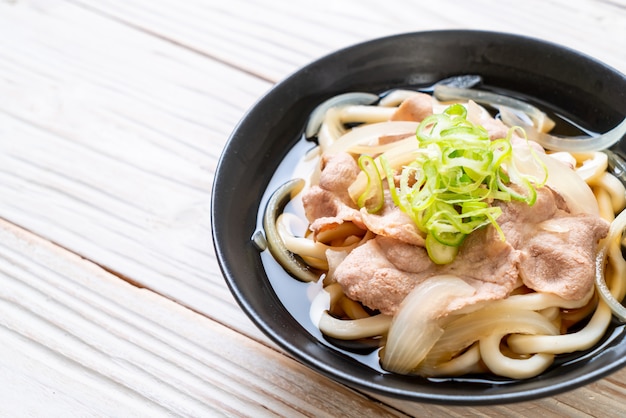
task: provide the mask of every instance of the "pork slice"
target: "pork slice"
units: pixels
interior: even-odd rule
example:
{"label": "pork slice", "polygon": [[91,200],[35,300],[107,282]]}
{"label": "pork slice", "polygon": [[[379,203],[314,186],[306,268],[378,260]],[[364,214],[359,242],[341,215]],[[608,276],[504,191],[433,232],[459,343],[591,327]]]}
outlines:
{"label": "pork slice", "polygon": [[[368,241],[350,252],[334,271],[334,280],[340,284],[348,297],[354,300],[360,301],[363,305],[389,315],[395,314],[399,305],[413,287],[424,279],[423,275],[400,270],[387,258],[379,243],[388,238],[377,237]],[[417,256],[416,260],[423,259],[419,252],[425,251],[422,247],[410,246],[411,256]]]}
{"label": "pork slice", "polygon": [[[468,116],[468,120],[483,127],[488,133],[490,139],[493,140],[507,138],[510,128],[499,119],[494,118],[485,108],[470,100],[467,104]],[[510,141],[513,146],[523,146],[521,147],[531,146],[535,152],[541,153],[545,153],[544,148],[539,144],[533,141],[529,141],[524,135],[521,135],[515,130],[510,137]]]}
{"label": "pork slice", "polygon": [[365,225],[362,223],[360,211],[351,205],[345,203],[335,194],[318,186],[312,186],[302,197],[305,214],[310,223],[309,228],[315,235],[328,229],[332,229],[345,222],[349,221],[362,228],[365,229]]}
{"label": "pork slice", "polygon": [[364,225],[371,231],[378,235],[394,238],[402,242],[424,247],[424,236],[409,216],[394,204],[387,186],[385,184],[385,200],[382,209],[378,212],[374,214],[369,213],[365,208],[361,208],[361,219]]}
{"label": "pork slice", "polygon": [[340,201],[347,205],[354,205],[348,191],[349,186],[354,182],[361,171],[355,159],[348,153],[344,152],[330,155],[324,155],[321,161],[322,169],[319,181],[319,187],[335,194]]}
{"label": "pork slice", "polygon": [[593,286],[595,270],[595,252],[598,241],[608,233],[608,222],[588,214],[573,215],[569,213],[562,198],[548,187],[538,189],[538,197],[535,205],[529,206],[521,202],[500,203],[503,212],[498,222],[505,236],[503,241],[495,228],[490,225],[474,232],[466,238],[453,262],[445,265],[437,265],[432,262],[423,246],[413,245],[394,238],[378,236],[350,252],[335,269],[334,278],[342,287],[347,296],[383,313],[394,316],[402,301],[414,287],[431,277],[441,274],[454,274],[475,288],[476,292],[473,296],[452,301],[443,314],[482,301],[502,299],[508,296],[521,282],[535,291],[553,293],[567,299],[580,299],[587,295]]}
{"label": "pork slice", "polygon": [[563,198],[549,187],[543,187],[537,190],[537,200],[532,207],[520,202],[510,202],[502,204],[503,214],[498,220],[507,240],[520,255],[520,275],[525,285],[535,291],[552,293],[569,300],[577,300],[587,295],[593,286],[595,275],[595,257],[598,241],[608,233],[609,223],[596,216],[585,214],[571,215]]}
{"label": "pork slice", "polygon": [[523,281],[526,286],[537,291],[552,293],[569,300],[579,300],[589,293],[594,285],[594,281],[596,269],[595,258],[598,241],[608,234],[609,223],[600,218],[587,214],[579,214],[574,216],[564,215],[536,224],[534,230],[526,229],[523,242],[519,249],[521,255],[520,268],[520,274]]}
{"label": "pork slice", "polygon": [[530,206],[523,202],[515,201],[507,202],[495,201],[495,205],[500,206],[502,210],[502,214],[497,220],[508,242],[515,248],[519,248],[528,235],[532,235],[536,228],[536,224],[543,222],[556,216],[557,212],[564,213],[568,210],[565,200],[557,193],[546,186],[541,188],[537,189],[537,198],[534,205]]}
{"label": "pork slice", "polygon": [[518,271],[519,255],[508,241],[502,240],[494,227],[490,225],[474,232],[467,237],[463,243],[455,260],[452,263],[438,267],[442,272],[456,275],[465,279],[472,279],[478,282],[496,284],[498,289],[497,294],[490,294],[488,300],[505,298],[518,284]]}
{"label": "pork slice", "polygon": [[466,105],[468,113],[467,119],[475,124],[482,126],[488,133],[491,140],[506,138],[508,133],[509,129],[501,120],[493,118],[485,108],[470,100]]}
{"label": "pork slice", "polygon": [[[394,315],[404,299],[413,288],[429,278],[437,275],[449,273],[457,275],[476,289],[476,293],[470,297],[454,299],[443,312],[444,314],[481,301],[505,298],[516,286],[518,274],[517,269],[517,255],[508,244],[504,243],[491,232],[485,231],[472,237],[474,247],[480,250],[462,248],[455,260],[450,264],[441,266],[433,263],[423,247],[404,243],[396,239],[378,236],[352,251],[335,269],[334,278],[342,287],[347,296],[385,314]],[[484,258],[485,251],[493,256],[488,263]]]}
{"label": "pork slice", "polygon": [[334,155],[324,156],[321,163],[322,167],[319,184],[311,187],[303,193],[302,199],[305,215],[310,223],[310,230],[316,234],[329,228],[333,228],[346,221],[352,221],[358,226],[365,228],[361,220],[360,212],[349,196],[348,187],[356,178],[360,170],[354,158],[349,153],[339,153]]}
{"label": "pork slice", "polygon": [[392,237],[407,243],[424,246],[424,238],[412,220],[394,204],[386,183],[384,184],[385,190],[385,201],[381,210],[374,214],[368,213],[366,209],[358,209],[349,195],[347,189],[353,183],[360,171],[353,157],[347,153],[342,153],[324,158],[319,184],[310,188],[304,193],[302,198],[306,216],[310,223],[310,230],[316,234],[322,231],[333,228],[342,223],[349,221],[364,229],[368,229],[378,235]]}
{"label": "pork slice", "polygon": [[403,101],[390,119],[392,121],[413,121],[420,122],[427,117],[433,114],[433,97],[424,93],[416,93]]}
{"label": "pork slice", "polygon": [[420,272],[403,270],[390,261],[385,251],[381,247],[380,242],[390,238],[376,237],[350,252],[336,268],[334,272],[334,280],[339,283],[347,296],[353,300],[360,301],[363,305],[387,315],[394,315],[397,311],[400,304],[413,288],[422,282],[432,274],[430,270],[431,264],[423,247],[413,246],[396,241],[397,245],[396,251],[409,257],[414,263],[410,270],[415,270],[421,267],[425,269]]}

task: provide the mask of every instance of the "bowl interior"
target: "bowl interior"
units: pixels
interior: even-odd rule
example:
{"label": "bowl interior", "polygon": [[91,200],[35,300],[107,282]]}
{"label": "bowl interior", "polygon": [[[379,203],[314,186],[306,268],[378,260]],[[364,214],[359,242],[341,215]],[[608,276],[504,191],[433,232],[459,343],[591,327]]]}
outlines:
{"label": "bowl interior", "polygon": [[[300,140],[307,118],[316,105],[336,94],[353,91],[380,93],[396,87],[429,85],[446,77],[462,74],[479,74],[487,86],[531,99],[592,131],[604,132],[622,121],[626,107],[626,77],[615,70],[575,51],[534,39],[499,33],[475,31],[436,31],[405,34],[376,40],[349,47],[315,61],[278,84],[256,103],[235,129],[225,148],[217,170],[213,188],[212,227],[217,257],[226,280],[238,303],[262,331],[304,364],[342,383],[390,396],[419,401],[453,404],[489,404],[528,400],[572,389],[604,376],[623,366],[626,361],[625,327],[615,324],[597,347],[585,353],[563,357],[551,369],[537,377],[522,381],[483,379],[443,379],[439,381],[384,373],[374,365],[330,346],[307,321],[308,315],[301,302],[306,296],[305,286],[285,274],[266,253],[261,253],[252,245],[251,236],[260,228],[259,215],[263,210],[270,191],[290,177],[292,166],[308,145]],[[616,146],[626,152],[626,145],[621,143]]]}

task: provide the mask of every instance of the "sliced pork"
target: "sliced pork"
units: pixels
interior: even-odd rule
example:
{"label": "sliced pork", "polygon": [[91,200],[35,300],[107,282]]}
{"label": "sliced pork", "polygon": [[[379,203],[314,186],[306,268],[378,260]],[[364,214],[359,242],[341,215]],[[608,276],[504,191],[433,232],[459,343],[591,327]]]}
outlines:
{"label": "sliced pork", "polygon": [[349,153],[340,153],[334,155],[324,156],[322,162],[322,171],[320,177],[319,184],[311,187],[302,196],[305,215],[311,224],[310,229],[315,234],[327,229],[331,229],[344,222],[350,221],[361,227],[366,228],[361,221],[360,211],[352,201],[348,193],[348,187],[356,178],[361,170],[354,159]]}
{"label": "sliced pork", "polygon": [[420,122],[427,117],[433,114],[433,97],[424,93],[416,93],[416,94],[404,100],[395,112],[391,117],[390,120],[395,121],[413,121]]}
{"label": "sliced pork", "polygon": [[503,242],[493,226],[489,226],[474,232],[466,239],[454,261],[445,265],[433,264],[423,247],[409,244],[387,237],[376,237],[350,253],[334,270],[333,278],[341,284],[347,296],[383,313],[393,315],[406,295],[417,285],[432,276],[448,273],[457,275],[475,288],[476,292],[472,297],[457,300],[448,307],[451,311],[479,301],[506,298],[519,284],[519,278],[528,287],[536,291],[553,293],[567,299],[579,299],[588,294],[594,284],[595,264],[595,251],[598,241],[608,233],[608,222],[590,215],[571,215],[564,208],[563,199],[549,188],[545,187],[538,190],[538,199],[533,207],[520,202],[501,203],[503,214],[498,220],[507,240]]}
{"label": "sliced pork", "polygon": [[375,214],[368,213],[366,209],[361,208],[361,219],[364,225],[371,231],[378,235],[394,238],[402,242],[423,247],[425,242],[425,238],[410,217],[394,204],[387,187],[385,193],[385,201],[381,210]]}
{"label": "sliced pork", "polygon": [[[374,215],[363,209],[359,210],[348,194],[348,187],[354,182],[360,171],[354,157],[347,152],[323,157],[320,184],[312,187],[303,194],[303,203],[312,232],[316,234],[345,222],[352,222],[359,227],[373,232],[376,236],[348,254],[329,254],[330,276],[341,285],[347,296],[385,314],[394,315],[401,302],[414,287],[428,278],[441,274],[455,274],[477,289],[473,296],[452,302],[449,311],[481,301],[505,298],[516,288],[522,284],[536,291],[552,293],[567,299],[577,300],[587,295],[593,286],[595,270],[595,254],[598,241],[607,235],[609,223],[595,216],[584,214],[571,215],[564,199],[548,187],[539,188],[537,200],[533,207],[521,202],[495,202],[503,211],[497,221],[504,235],[504,241],[493,226],[488,226],[472,233],[466,238],[453,262],[445,265],[436,265],[430,259],[424,247],[424,236],[408,216],[393,204],[387,189],[382,210]],[[391,119],[421,121],[433,112],[432,96],[419,94],[405,100]],[[468,116],[487,129],[492,139],[505,137],[508,129],[475,103],[468,103]],[[512,141],[522,141],[526,147],[526,140],[513,136]]]}
{"label": "sliced pork", "polygon": [[348,187],[356,178],[360,170],[353,157],[347,153],[341,153],[325,157],[320,178],[319,185],[313,186],[304,193],[302,198],[306,216],[310,223],[310,230],[315,234],[334,228],[344,222],[351,222],[360,227],[371,231],[378,235],[392,237],[406,243],[424,246],[424,238],[411,219],[394,204],[387,189],[385,191],[385,202],[381,211],[375,214],[370,214],[364,209],[359,210],[352,201],[347,191]]}
{"label": "sliced pork", "polygon": [[[475,288],[477,292],[469,298],[457,299],[449,306],[449,310],[455,310],[480,301],[505,298],[516,286],[518,276],[516,267],[518,256],[509,245],[494,237],[492,233],[486,229],[472,236],[476,248],[467,246],[465,251],[461,251],[452,263],[445,265],[434,265],[423,247],[407,244],[391,238],[378,236],[352,251],[337,267],[334,272],[334,279],[340,283],[347,296],[385,314],[394,315],[397,311],[400,304],[411,290],[426,279],[439,274],[450,273],[458,275]],[[491,252],[492,258],[486,259],[481,253],[482,249]]]}

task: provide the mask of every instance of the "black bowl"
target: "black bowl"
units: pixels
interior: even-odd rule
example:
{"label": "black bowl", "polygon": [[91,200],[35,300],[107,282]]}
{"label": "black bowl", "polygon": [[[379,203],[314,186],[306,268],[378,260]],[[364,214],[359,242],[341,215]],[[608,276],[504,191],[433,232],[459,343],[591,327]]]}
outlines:
{"label": "black bowl", "polygon": [[336,94],[353,91],[380,93],[395,87],[428,85],[450,76],[464,74],[481,74],[486,85],[531,99],[592,131],[604,132],[622,121],[626,107],[626,76],[589,57],[564,47],[521,36],[481,31],[433,31],[392,36],[359,44],[323,57],[298,71],[271,89],[245,116],[230,137],[219,163],[213,189],[212,225],[215,248],[223,274],[238,303],[260,329],[295,358],[318,372],[347,385],[389,396],[417,401],[452,404],[490,404],[523,401],[556,394],[589,383],[621,368],[626,362],[626,330],[618,323],[613,324],[604,339],[592,350],[560,358],[551,369],[534,378],[520,381],[482,377],[437,380],[395,375],[381,371],[370,356],[362,356],[334,346],[323,338],[308,319],[305,286],[284,273],[266,252],[260,253],[251,242],[251,235],[260,228],[259,219],[270,191],[290,177],[290,168],[308,145],[301,138],[307,118],[316,105]]}

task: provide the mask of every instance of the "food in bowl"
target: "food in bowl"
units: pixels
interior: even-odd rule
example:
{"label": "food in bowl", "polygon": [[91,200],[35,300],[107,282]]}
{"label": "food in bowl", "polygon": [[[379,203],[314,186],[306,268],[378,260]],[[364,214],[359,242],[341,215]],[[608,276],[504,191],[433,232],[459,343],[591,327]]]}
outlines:
{"label": "food in bowl", "polygon": [[[626,78],[622,73],[578,52],[548,42],[517,35],[480,31],[452,30],[408,33],[376,39],[342,49],[310,63],[273,87],[246,114],[231,134],[217,166],[213,185],[211,215],[212,235],[218,262],[233,296],[255,325],[290,356],[323,375],[354,388],[407,400],[462,405],[482,405],[524,401],[553,395],[585,385],[620,369],[626,364],[626,320],[616,314],[599,342],[586,351],[555,355],[553,364],[535,378],[512,379],[484,373],[449,377],[426,377],[388,372],[379,367],[380,339],[340,340],[323,335],[309,315],[314,296],[323,282],[303,282],[290,276],[268,251],[260,251],[255,243],[262,247],[263,214],[272,193],[290,179],[308,177],[310,173],[294,173],[294,167],[315,143],[302,138],[307,119],[315,107],[329,98],[347,92],[366,92],[375,96],[389,90],[403,87],[420,88],[457,74],[479,74],[485,82],[478,88],[522,99],[547,112],[557,122],[550,134],[554,136],[578,136],[590,132],[608,132],[624,118]],[[609,149],[617,155],[624,155],[626,143],[622,140]],[[289,214],[300,198],[299,194],[284,210]],[[278,212],[282,212],[282,199],[271,199]],[[613,299],[612,308],[619,312],[621,304]],[[291,230],[305,234],[305,224]]]}
{"label": "food in bowl", "polygon": [[[342,94],[322,103],[312,114],[304,134],[316,144],[301,159],[293,179],[276,190],[263,217],[266,239],[273,256],[297,279],[316,283],[310,309],[312,319],[324,335],[333,340],[349,340],[367,347],[377,345],[381,368],[388,372],[435,377],[488,373],[516,380],[538,376],[552,364],[556,355],[589,349],[604,336],[617,305],[626,293],[626,285],[622,278],[626,263],[621,253],[622,211],[626,203],[624,185],[607,170],[608,155],[598,150],[575,151],[546,149],[538,143],[555,125],[569,122],[549,116],[536,106],[487,91],[450,87],[446,81],[435,86],[432,94],[408,89],[397,89],[378,96],[367,93]],[[286,198],[290,199],[289,210],[282,211]],[[489,105],[477,104],[487,96]],[[508,127],[504,122],[521,122]]]}

